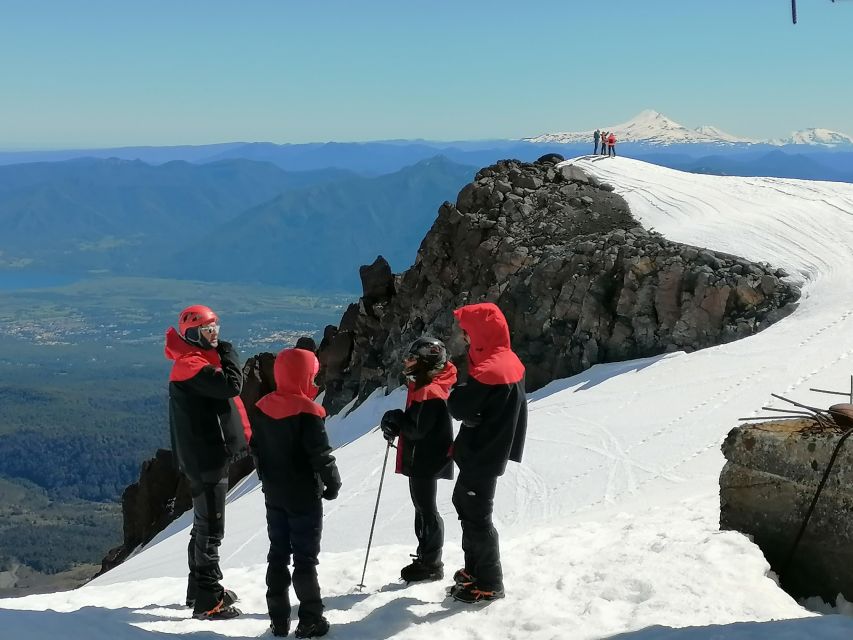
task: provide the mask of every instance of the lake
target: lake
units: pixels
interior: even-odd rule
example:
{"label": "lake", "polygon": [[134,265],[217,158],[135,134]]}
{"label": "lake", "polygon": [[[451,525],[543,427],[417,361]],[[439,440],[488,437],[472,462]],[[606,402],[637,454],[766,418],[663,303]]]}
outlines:
{"label": "lake", "polygon": [[23,271],[11,271],[0,271],[0,291],[11,291],[29,289],[57,287],[71,284],[81,279],[81,276],[74,274],[63,274]]}

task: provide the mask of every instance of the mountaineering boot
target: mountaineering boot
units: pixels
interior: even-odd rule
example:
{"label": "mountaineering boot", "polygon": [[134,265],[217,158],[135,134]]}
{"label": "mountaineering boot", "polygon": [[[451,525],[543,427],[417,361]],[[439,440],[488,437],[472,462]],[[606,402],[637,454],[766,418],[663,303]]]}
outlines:
{"label": "mountaineering boot", "polygon": [[432,564],[425,563],[418,557],[414,557],[413,562],[402,569],[400,575],[402,580],[406,582],[431,581],[438,580],[444,577],[443,563],[439,562]]}
{"label": "mountaineering boot", "polygon": [[[223,593],[223,597],[222,599],[226,606],[231,606],[240,599],[235,592],[229,589],[225,589]],[[186,602],[186,606],[189,608],[193,608],[195,604],[195,599],[191,599],[188,595]]]}
{"label": "mountaineering boot", "polygon": [[455,600],[466,603],[483,603],[506,597],[503,588],[481,589],[473,583],[465,585],[458,585],[452,588],[450,594]]}
{"label": "mountaineering boot", "polygon": [[304,621],[300,621],[295,631],[295,638],[308,638],[324,636],[328,633],[330,627],[328,622],[322,615],[318,618]]}
{"label": "mountaineering boot", "polygon": [[272,622],[270,626],[271,631],[273,636],[278,637],[285,637],[288,635],[290,628],[290,620],[278,622]]}
{"label": "mountaineering boot", "polygon": [[455,585],[464,585],[471,584],[476,580],[465,568],[461,568],[454,573],[453,578]]}
{"label": "mountaineering boot", "polygon": [[223,598],[213,609],[206,611],[195,612],[191,615],[194,619],[207,620],[226,620],[235,618],[241,615],[243,613],[234,606],[225,604],[225,599]]}

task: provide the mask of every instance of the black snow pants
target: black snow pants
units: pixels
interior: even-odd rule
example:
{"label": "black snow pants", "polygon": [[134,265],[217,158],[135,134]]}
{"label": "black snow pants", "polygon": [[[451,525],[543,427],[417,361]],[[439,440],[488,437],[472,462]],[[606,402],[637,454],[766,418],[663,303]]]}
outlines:
{"label": "black snow pants", "polygon": [[[277,626],[284,626],[285,621],[290,620],[291,607],[289,599],[289,588],[292,583],[300,605],[298,615],[301,622],[311,623],[320,618],[324,609],[321,597],[316,567],[320,550],[323,511],[319,497],[315,508],[306,513],[296,513],[267,503],[266,508],[268,531],[270,545],[266,578],[267,590],[266,596],[270,620]],[[288,566],[293,557],[293,568],[292,577]]]}
{"label": "black snow pants", "polygon": [[213,482],[204,482],[191,485],[193,505],[193,522],[188,549],[188,560],[189,572],[187,594],[187,605],[194,603],[194,612],[202,612],[212,610],[223,597],[224,590],[221,584],[222,575],[219,565],[219,547],[224,536],[225,499],[228,487],[228,479],[226,477]]}
{"label": "black snow pants", "polygon": [[418,542],[417,555],[424,564],[434,565],[441,561],[444,538],[444,523],[438,511],[436,502],[437,486],[437,478],[417,478],[409,477],[410,494],[415,511],[414,529]]}
{"label": "black snow pants", "polygon": [[497,477],[470,477],[461,472],[454,488],[452,499],[460,520],[462,531],[462,546],[464,554],[466,571],[474,577],[476,586],[483,590],[503,589],[503,578],[500,558],[498,534],[492,522],[492,517],[497,481]]}

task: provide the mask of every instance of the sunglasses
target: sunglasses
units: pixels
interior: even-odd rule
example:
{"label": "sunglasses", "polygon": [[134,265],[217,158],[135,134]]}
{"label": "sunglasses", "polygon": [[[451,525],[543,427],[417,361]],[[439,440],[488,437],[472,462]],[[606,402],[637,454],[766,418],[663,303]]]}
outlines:
{"label": "sunglasses", "polygon": [[199,326],[199,330],[209,333],[219,333],[220,329],[220,325],[216,323],[213,323],[205,325]]}

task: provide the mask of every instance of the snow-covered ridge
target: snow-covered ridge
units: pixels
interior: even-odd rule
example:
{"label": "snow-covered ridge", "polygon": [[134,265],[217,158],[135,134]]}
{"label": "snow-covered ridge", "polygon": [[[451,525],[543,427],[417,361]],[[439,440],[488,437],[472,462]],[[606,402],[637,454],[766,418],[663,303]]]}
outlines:
{"label": "snow-covered ridge", "polygon": [[842,133],[822,128],[810,128],[792,133],[789,137],[772,141],[771,143],[780,145],[795,144],[822,145],[826,146],[847,145],[853,144],[853,137]]}
{"label": "snow-covered ridge", "polygon": [[[762,140],[735,136],[710,125],[703,125],[692,130],[653,110],[645,110],[627,122],[599,128],[602,132],[607,131],[615,134],[619,142],[634,142],[654,145],[695,144],[727,145],[740,144],[768,144],[778,146],[792,144],[802,144],[832,146],[853,144],[853,137],[826,129],[807,129],[792,133],[790,137],[770,140]],[[529,142],[542,143],[589,143],[593,137],[593,130],[577,132],[548,133],[524,139]]]}
{"label": "snow-covered ridge", "polygon": [[[718,478],[723,459],[718,446],[740,416],[755,415],[775,391],[795,399],[812,400],[808,388],[845,388],[853,355],[853,280],[853,184],[763,178],[735,178],[684,173],[624,158],[580,158],[570,161],[614,186],[641,222],[673,240],[735,254],[783,267],[804,287],[800,306],[791,316],[747,339],[688,354],[676,353],[596,367],[531,394],[528,437],[523,464],[511,464],[498,485],[495,516],[504,560],[507,598],[480,609],[463,608],[444,599],[445,582],[403,586],[396,579],[414,548],[413,515],[405,479],[389,473],[385,481],[364,593],[356,593],[385,451],[384,439],[372,429],[384,409],[403,404],[403,393],[376,394],[349,416],[329,421],[329,433],[342,445],[336,453],[344,484],[339,499],[327,504],[320,577],[335,640],[402,639],[414,640],[505,639],[588,640],[614,637],[629,640],[796,639],[832,640],[853,637],[853,619],[816,615],[802,608],[777,587],[759,550],[742,534],[718,531]],[[255,638],[267,628],[264,577],[267,545],[262,492],[252,475],[229,494],[222,558],[226,584],[240,592],[244,617],[219,624],[193,620],[183,605],[189,517],[185,515],[129,561],[78,591],[0,601],[0,637],[17,639],[158,640],[180,636]],[[446,525],[445,562],[449,572],[461,565],[460,530],[450,499],[452,484],[441,482],[438,503]]]}

